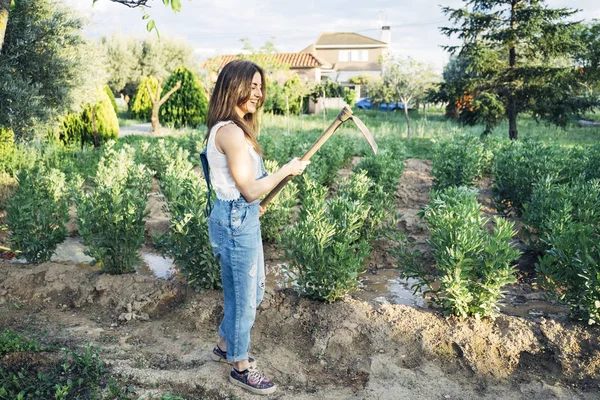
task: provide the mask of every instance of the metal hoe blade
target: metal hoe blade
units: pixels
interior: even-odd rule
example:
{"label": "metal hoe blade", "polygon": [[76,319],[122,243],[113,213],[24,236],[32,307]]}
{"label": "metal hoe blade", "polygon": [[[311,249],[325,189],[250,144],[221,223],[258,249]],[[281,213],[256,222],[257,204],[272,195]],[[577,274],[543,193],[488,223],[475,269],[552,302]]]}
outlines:
{"label": "metal hoe blade", "polygon": [[369,130],[363,122],[357,117],[353,115],[354,116],[350,117],[354,122],[368,142],[374,153],[375,154],[377,154],[378,148],[373,136]]}

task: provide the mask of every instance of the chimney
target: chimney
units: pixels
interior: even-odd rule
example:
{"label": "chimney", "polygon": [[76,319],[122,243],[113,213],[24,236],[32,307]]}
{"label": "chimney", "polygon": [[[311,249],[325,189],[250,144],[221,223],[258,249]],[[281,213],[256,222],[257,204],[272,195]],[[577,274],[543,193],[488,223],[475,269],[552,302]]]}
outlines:
{"label": "chimney", "polygon": [[381,41],[386,43],[389,46],[391,43],[391,27],[389,26],[382,26],[381,29]]}

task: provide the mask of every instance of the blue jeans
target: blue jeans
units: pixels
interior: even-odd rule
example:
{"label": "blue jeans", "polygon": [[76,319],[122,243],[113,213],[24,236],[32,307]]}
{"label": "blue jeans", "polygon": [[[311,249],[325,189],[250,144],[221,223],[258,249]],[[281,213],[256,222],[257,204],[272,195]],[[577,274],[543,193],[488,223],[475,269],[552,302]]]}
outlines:
{"label": "blue jeans", "polygon": [[224,317],[219,328],[219,335],[226,340],[228,361],[233,362],[247,360],[250,343],[250,331],[255,320],[256,309],[262,300],[264,294],[265,282],[264,259],[259,218],[259,200],[249,203],[241,197],[234,201],[225,201],[217,199],[209,216],[209,235],[214,254],[220,263],[224,297]]}

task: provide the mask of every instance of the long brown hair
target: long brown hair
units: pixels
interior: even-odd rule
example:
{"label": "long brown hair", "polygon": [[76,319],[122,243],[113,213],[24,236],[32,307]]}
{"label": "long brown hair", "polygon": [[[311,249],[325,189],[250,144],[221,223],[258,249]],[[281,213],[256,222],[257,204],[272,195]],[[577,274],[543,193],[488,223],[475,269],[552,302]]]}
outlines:
{"label": "long brown hair", "polygon": [[[212,127],[221,121],[232,121],[242,129],[247,139],[250,141],[257,152],[262,156],[262,150],[258,142],[256,137],[259,130],[259,118],[256,114],[264,104],[266,96],[265,85],[265,78],[263,70],[253,62],[246,60],[235,60],[228,63],[222,70],[219,75],[209,103],[207,119],[207,133],[205,139],[207,143]],[[260,73],[262,84],[262,97],[258,100],[256,113],[248,113],[241,119],[235,110],[235,106],[241,106],[247,102],[251,96],[253,78],[256,72]]]}

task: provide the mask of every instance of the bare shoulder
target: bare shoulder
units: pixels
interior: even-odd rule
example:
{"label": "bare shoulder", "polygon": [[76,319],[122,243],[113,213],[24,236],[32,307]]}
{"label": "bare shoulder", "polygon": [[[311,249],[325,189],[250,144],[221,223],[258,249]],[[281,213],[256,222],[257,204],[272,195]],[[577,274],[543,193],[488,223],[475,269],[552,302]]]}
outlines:
{"label": "bare shoulder", "polygon": [[234,123],[228,123],[217,130],[218,137],[222,140],[238,140],[244,137],[244,133],[242,129],[238,125]]}
{"label": "bare shoulder", "polygon": [[245,144],[245,136],[243,130],[239,126],[234,123],[229,123],[219,128],[216,134],[216,140],[220,148],[226,153],[228,149],[233,149]]}

